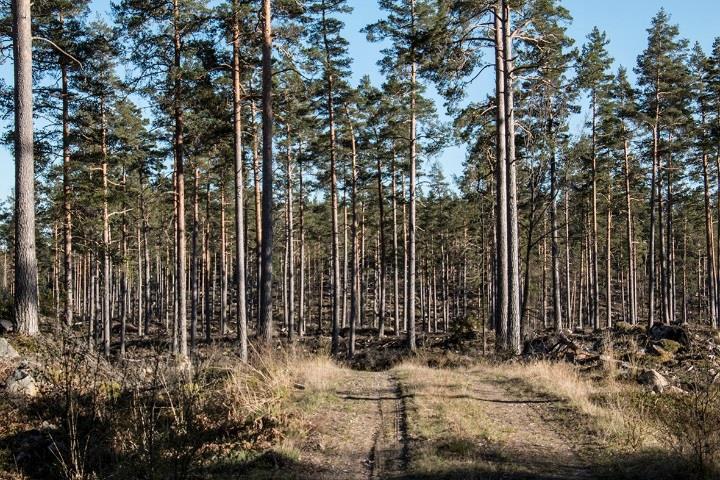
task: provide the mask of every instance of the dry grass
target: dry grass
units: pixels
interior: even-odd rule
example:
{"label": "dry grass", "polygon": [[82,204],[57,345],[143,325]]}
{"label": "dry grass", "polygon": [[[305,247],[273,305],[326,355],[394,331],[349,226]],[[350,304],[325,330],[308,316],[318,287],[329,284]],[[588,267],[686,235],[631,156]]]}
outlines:
{"label": "dry grass", "polygon": [[641,407],[631,400],[639,394],[639,389],[634,386],[616,381],[614,368],[605,371],[608,376],[603,379],[593,379],[583,374],[573,364],[545,361],[481,367],[498,375],[521,382],[522,387],[541,394],[559,397],[575,412],[581,414],[590,430],[610,448],[637,450],[657,446],[656,431]]}

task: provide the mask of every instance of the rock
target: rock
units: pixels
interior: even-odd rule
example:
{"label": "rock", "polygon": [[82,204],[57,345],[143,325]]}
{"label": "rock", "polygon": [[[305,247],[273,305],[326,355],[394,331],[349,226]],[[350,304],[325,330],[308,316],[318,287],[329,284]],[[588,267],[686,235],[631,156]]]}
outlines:
{"label": "rock", "polygon": [[668,325],[656,323],[650,328],[649,335],[652,341],[659,341],[665,339],[674,341],[686,346],[688,346],[690,342],[689,336],[687,332],[683,327],[676,325]]}
{"label": "rock", "polygon": [[19,358],[19,354],[17,352],[9,343],[5,338],[0,338],[0,359],[9,360],[13,360]]}
{"label": "rock", "polygon": [[38,393],[38,389],[35,381],[31,374],[26,370],[22,368],[17,368],[8,378],[6,381],[6,389],[9,394],[17,396],[35,397]]}
{"label": "rock", "polygon": [[9,333],[14,331],[14,325],[11,321],[3,319],[4,320],[0,320],[0,334],[2,334]]}
{"label": "rock", "polygon": [[662,393],[665,388],[669,386],[669,383],[665,377],[664,377],[655,370],[645,370],[639,374],[637,379],[640,384],[650,386],[654,391],[658,393]]}

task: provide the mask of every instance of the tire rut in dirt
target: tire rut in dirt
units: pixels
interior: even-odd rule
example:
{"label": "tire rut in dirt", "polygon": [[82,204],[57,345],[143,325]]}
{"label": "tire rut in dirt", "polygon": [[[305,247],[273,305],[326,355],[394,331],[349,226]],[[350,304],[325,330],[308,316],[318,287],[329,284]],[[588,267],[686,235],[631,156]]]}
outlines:
{"label": "tire rut in dirt", "polygon": [[368,456],[368,478],[375,479],[392,478],[401,474],[407,470],[410,458],[410,447],[408,433],[408,425],[406,397],[399,379],[390,375],[387,379],[387,388],[380,391],[377,402],[378,414],[378,426],[373,437],[373,446]]}

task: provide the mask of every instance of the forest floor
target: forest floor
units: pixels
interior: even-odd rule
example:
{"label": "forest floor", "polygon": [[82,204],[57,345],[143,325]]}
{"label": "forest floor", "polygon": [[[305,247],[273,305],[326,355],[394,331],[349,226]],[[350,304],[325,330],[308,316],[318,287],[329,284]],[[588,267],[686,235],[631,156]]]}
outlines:
{"label": "forest floor", "polygon": [[[420,335],[418,354],[408,356],[401,337],[375,338],[371,332],[360,332],[357,354],[351,362],[328,356],[328,337],[308,337],[291,346],[279,340],[272,352],[255,352],[250,366],[239,364],[232,343],[220,342],[202,346],[192,366],[175,364],[163,351],[139,341],[130,345],[127,362],[116,365],[90,355],[83,343],[9,338],[38,379],[40,395],[27,403],[0,397],[0,415],[11,420],[0,426],[0,479],[71,478],[55,465],[66,444],[91,445],[84,462],[100,473],[95,478],[151,478],[156,478],[345,480],[366,479],[536,479],[664,479],[687,478],[681,453],[673,450],[672,438],[697,433],[683,427],[690,417],[669,418],[662,429],[653,421],[664,406],[657,400],[686,398],[694,405],[700,397],[683,392],[657,395],[622,372],[638,370],[647,362],[650,368],[672,368],[668,374],[684,370],[708,340],[705,335],[691,342],[690,353],[651,355],[632,360],[642,339],[629,341],[627,332],[563,339],[550,349],[544,336],[524,358],[509,361],[487,355],[495,347],[482,336]],[[62,406],[69,393],[76,399],[81,414],[68,418]],[[720,397],[703,415],[712,425],[720,424]],[[150,433],[158,441],[156,451],[142,445]],[[108,468],[107,458],[130,462]],[[158,421],[146,415],[151,411],[162,412]],[[669,431],[675,423],[682,426],[679,434]],[[151,420],[152,430],[138,428]],[[647,339],[647,351],[658,346]],[[180,407],[188,416],[176,416]]]}

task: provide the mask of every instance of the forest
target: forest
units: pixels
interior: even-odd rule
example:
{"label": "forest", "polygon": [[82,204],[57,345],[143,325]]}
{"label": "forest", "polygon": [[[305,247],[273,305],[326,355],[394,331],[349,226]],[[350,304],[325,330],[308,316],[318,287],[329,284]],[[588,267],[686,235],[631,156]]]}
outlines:
{"label": "forest", "polygon": [[[303,478],[504,479],[595,478],[720,478],[720,36],[708,50],[684,34],[665,8],[635,21],[647,36],[634,65],[617,66],[601,24],[577,39],[569,33],[573,13],[559,0],[376,0],[383,16],[360,30],[368,43],[380,46],[380,82],[356,74],[344,19],[365,15],[352,0],[113,0],[105,13],[91,0],[1,0],[0,5],[0,62],[14,73],[12,82],[0,82],[0,114],[8,127],[1,138],[14,162],[15,188],[0,209],[0,412],[0,478]],[[464,152],[460,174],[449,176],[447,149]]]}

